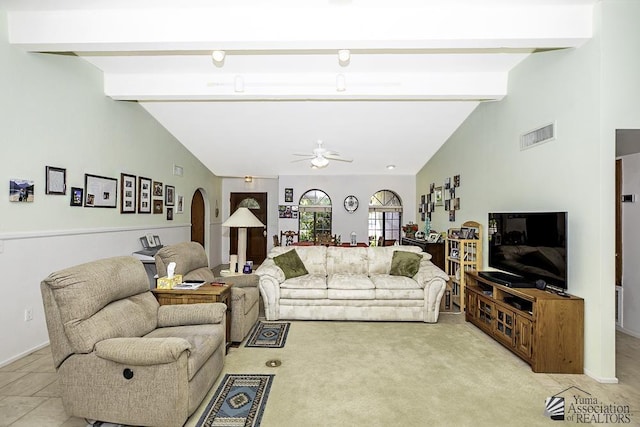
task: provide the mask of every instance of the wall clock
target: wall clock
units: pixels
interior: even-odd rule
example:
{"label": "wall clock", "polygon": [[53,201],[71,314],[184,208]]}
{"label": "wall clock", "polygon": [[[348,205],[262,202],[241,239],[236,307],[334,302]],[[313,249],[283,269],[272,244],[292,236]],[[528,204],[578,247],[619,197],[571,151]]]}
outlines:
{"label": "wall clock", "polygon": [[350,195],[345,198],[344,202],[344,206],[347,211],[351,213],[357,210],[359,204],[358,200],[355,196],[351,195]]}

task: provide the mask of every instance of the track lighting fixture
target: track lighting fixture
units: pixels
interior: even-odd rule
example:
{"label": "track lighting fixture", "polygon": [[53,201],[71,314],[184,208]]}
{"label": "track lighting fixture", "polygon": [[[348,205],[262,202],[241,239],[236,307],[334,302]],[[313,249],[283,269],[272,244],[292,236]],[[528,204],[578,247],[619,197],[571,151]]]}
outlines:
{"label": "track lighting fixture", "polygon": [[346,49],[341,49],[343,50],[338,50],[338,54],[339,64],[343,66],[345,66],[349,64],[350,58],[350,50]]}

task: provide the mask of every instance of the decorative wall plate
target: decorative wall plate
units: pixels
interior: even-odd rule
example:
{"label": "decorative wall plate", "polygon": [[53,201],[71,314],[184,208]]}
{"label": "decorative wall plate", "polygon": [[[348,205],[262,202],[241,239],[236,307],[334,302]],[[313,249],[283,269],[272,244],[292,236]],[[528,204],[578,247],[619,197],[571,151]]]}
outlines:
{"label": "decorative wall plate", "polygon": [[345,198],[344,202],[344,206],[347,211],[351,213],[357,210],[359,203],[358,199],[354,196],[350,195]]}

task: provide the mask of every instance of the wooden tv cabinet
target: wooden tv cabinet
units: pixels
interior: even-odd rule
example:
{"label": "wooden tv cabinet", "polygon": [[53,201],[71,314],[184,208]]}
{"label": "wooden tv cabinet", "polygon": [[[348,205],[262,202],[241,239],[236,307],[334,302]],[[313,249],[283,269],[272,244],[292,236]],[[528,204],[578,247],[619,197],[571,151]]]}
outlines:
{"label": "wooden tv cabinet", "polygon": [[543,373],[567,373],[582,374],[584,357],[584,299],[574,296],[562,297],[554,293],[533,288],[511,288],[490,281],[479,276],[476,271],[467,271],[466,276],[466,308],[465,319],[472,323],[531,365],[533,371]]}

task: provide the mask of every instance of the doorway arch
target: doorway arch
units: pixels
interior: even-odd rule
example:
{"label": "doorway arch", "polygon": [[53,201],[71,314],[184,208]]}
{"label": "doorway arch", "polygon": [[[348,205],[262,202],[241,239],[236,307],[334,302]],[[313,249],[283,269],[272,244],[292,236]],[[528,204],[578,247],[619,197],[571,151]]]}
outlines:
{"label": "doorway arch", "polygon": [[206,252],[209,253],[207,241],[208,241],[207,237],[209,233],[208,227],[209,221],[209,206],[205,190],[201,188],[197,188],[192,196],[191,205],[191,241],[195,241],[200,243],[204,247]]}

